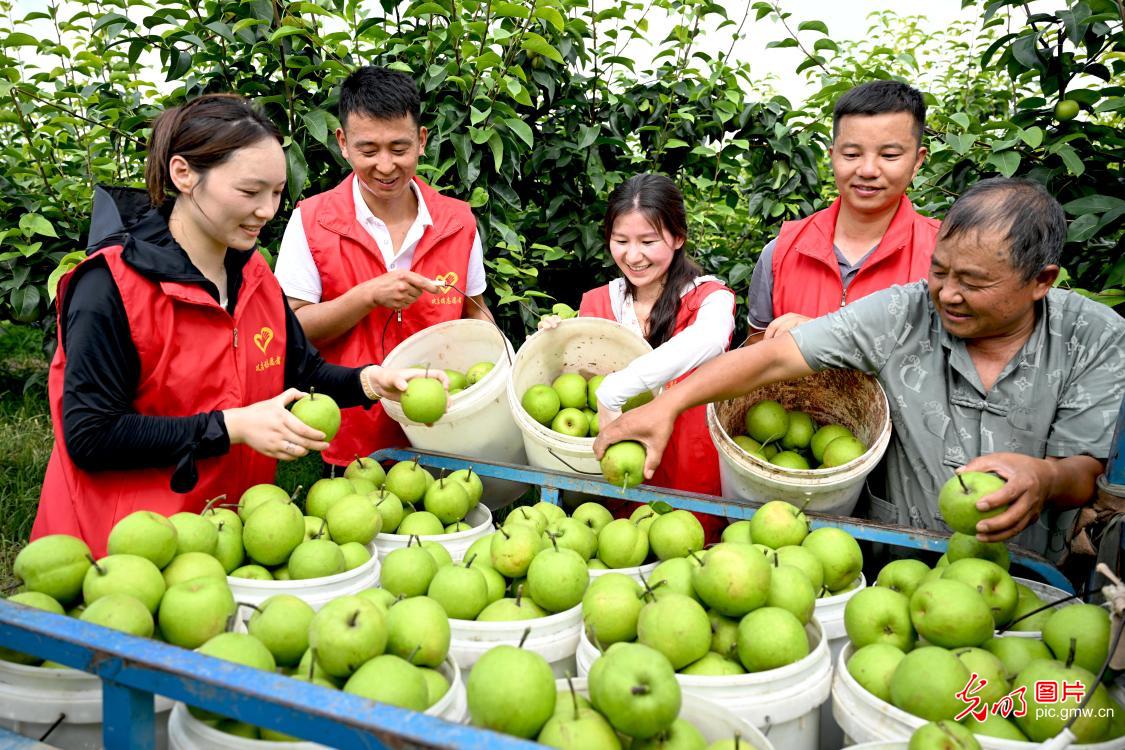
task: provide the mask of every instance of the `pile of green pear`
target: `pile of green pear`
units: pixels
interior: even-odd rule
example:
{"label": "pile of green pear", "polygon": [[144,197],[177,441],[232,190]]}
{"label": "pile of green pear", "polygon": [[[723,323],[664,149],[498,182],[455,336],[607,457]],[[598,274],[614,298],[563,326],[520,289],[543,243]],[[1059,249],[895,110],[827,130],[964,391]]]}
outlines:
{"label": "pile of green pear", "polygon": [[[374,588],[332,600],[317,612],[297,597],[283,594],[267,598],[246,621],[246,633],[223,632],[195,650],[214,657],[271,672],[279,672],[299,680],[415,711],[425,711],[439,701],[451,687],[448,679],[437,669],[447,658],[450,640],[449,620],[440,606],[425,597],[397,597],[384,589]],[[294,741],[293,737],[192,707],[188,710],[198,719],[221,731],[251,739]]]}
{"label": "pile of green pear", "polygon": [[[1095,686],[1110,645],[1110,617],[1106,609],[1092,604],[1070,604],[1031,614],[1046,604],[1030,589],[1014,581],[1008,572],[1009,554],[1003,543],[984,543],[959,531],[951,537],[947,552],[932,569],[918,559],[897,559],[882,568],[874,586],[854,594],[845,607],[844,625],[854,650],[846,665],[849,673],[863,688],[881,700],[931,722],[949,722],[968,705],[956,697],[974,673],[988,682],[978,694],[986,706],[1023,687],[1027,715],[1007,717],[990,713],[983,722],[968,716],[960,723],[972,734],[1029,742],[1043,742],[1055,736],[1078,704],[1074,699],[1042,707],[1036,700],[1035,684],[1039,681],[1057,682],[1060,698],[1063,682]],[[1071,728],[1080,743],[1099,742],[1125,736],[1125,712],[1099,683],[1084,714]],[[996,634],[996,628],[1018,631],[1041,631],[1041,638]],[[920,747],[973,747],[969,745],[916,745]],[[935,738],[949,733],[929,729]],[[1038,707],[1057,709],[1038,715]]]}
{"label": "pile of green pear", "polygon": [[[406,417],[413,421],[431,425],[441,419],[448,405],[448,398],[457,394],[471,387],[487,376],[495,366],[493,362],[485,361],[474,364],[465,372],[452,369],[444,369],[448,382],[448,388],[436,378],[426,377],[415,378],[410,381],[400,400],[402,410]],[[429,369],[427,365],[414,365],[418,369]]]}
{"label": "pile of green pear", "polygon": [[822,528],[810,532],[803,512],[788,503],[773,501],[757,511],[751,521],[734,524],[725,531],[722,542],[699,554],[694,549],[685,556],[663,559],[642,584],[622,574],[605,574],[591,583],[582,602],[586,638],[603,652],[617,643],[637,642],[661,653],[678,673],[696,676],[721,676],[773,670],[806,658],[811,648],[806,626],[813,616],[818,593],[838,592],[856,584],[862,565],[862,554],[854,538],[837,528]]}
{"label": "pile of green pear", "polygon": [[850,462],[866,453],[868,447],[846,427],[839,424],[818,425],[809,414],[799,411],[788,411],[778,401],[762,400],[750,407],[745,416],[745,434],[734,437],[734,441],[746,452],[760,459],[786,468],[802,470],[836,467]]}
{"label": "pile of green pear", "polygon": [[[398,462],[389,468],[382,481],[372,478],[377,487],[368,496],[382,517],[380,533],[410,536],[437,536],[463,532],[472,528],[464,520],[467,514],[479,505],[484,489],[480,476],[471,467],[435,477],[415,460]],[[334,481],[339,480],[321,480],[317,483]],[[314,484],[309,495],[317,488]]]}
{"label": "pile of green pear", "polygon": [[[542,384],[533,385],[525,391],[521,399],[522,407],[534,420],[556,432],[573,437],[596,437],[599,431],[596,392],[606,375],[594,375],[587,380],[582,374],[574,372],[560,374],[550,385]],[[652,400],[652,393],[646,391],[628,400],[622,410],[627,411]]]}
{"label": "pile of green pear", "polygon": [[472,669],[467,684],[468,708],[472,724],[566,750],[655,750],[672,747],[682,750],[754,750],[754,746],[738,737],[720,740],[709,745],[699,729],[681,717],[682,693],[671,665],[659,652],[640,644],[616,644],[594,663],[587,678],[588,699],[572,688],[559,691],[549,664],[538,654],[512,646],[498,646],[485,653]]}

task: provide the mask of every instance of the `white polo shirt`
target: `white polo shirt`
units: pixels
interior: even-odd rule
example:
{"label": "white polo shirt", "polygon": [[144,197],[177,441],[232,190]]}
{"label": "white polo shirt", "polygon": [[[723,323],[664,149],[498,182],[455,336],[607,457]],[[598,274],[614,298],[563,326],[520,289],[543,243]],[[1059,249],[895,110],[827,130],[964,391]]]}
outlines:
{"label": "white polo shirt", "polygon": [[[312,255],[303,226],[300,206],[293,211],[283,236],[275,265],[274,272],[286,296],[315,304],[321,302],[322,290],[321,277]],[[380,251],[387,270],[410,270],[414,253],[426,227],[433,225],[431,215],[415,182],[411,179],[410,184],[418,203],[418,213],[396,254],[387,224],[373,214],[363,199],[358,179],[352,179],[352,194],[357,222],[370,234]],[[468,297],[482,294],[487,288],[483,259],[483,251],[479,233],[474,229],[474,238],[470,254],[465,292]]]}

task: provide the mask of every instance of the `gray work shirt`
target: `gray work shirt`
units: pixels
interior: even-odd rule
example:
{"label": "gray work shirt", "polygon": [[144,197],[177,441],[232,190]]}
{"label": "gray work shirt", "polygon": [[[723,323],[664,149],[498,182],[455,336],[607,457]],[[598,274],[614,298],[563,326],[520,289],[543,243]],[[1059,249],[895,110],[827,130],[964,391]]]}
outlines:
{"label": "gray work shirt", "polygon": [[[753,271],[748,295],[749,309],[747,318],[751,327],[759,330],[767,328],[774,319],[772,298],[773,294],[774,280],[772,265],[772,259],[776,246],[776,239],[769,242],[763,249]],[[837,246],[833,244],[833,249],[840,271],[843,289],[846,291],[863,264],[878,247],[877,243],[862,257],[853,264],[848,260]]]}
{"label": "gray work shirt", "polygon": [[[985,391],[964,341],[946,332],[930,298],[926,281],[877,292],[825,316],[808,322],[790,331],[805,359],[812,369],[850,368],[876,375],[888,396],[894,433],[886,454],[884,487],[871,486],[871,516],[878,521],[948,531],[939,513],[937,499],[940,488],[956,469],[978,456],[996,452],[1014,452],[1042,458],[1084,455],[1106,460],[1125,385],[1125,321],[1110,308],[1069,291],[1053,289],[1039,305],[1036,326],[1021,351],[1005,366],[992,388]],[[1049,511],[1013,541],[1057,559],[1074,512]]]}

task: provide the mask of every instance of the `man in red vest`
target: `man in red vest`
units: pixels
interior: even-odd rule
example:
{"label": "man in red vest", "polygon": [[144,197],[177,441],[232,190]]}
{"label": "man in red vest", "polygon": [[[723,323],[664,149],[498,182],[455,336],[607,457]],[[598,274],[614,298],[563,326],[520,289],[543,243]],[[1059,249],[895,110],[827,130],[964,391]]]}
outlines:
{"label": "man in red vest", "polygon": [[[492,319],[482,299],[486,287],[482,245],[469,204],[438,193],[416,176],[419,159],[425,152],[428,131],[420,124],[421,108],[417,85],[408,75],[372,65],[353,72],[340,87],[338,141],[341,152],[354,171],[337,187],[301,201],[293,212],[280,247],[275,273],[307,336],[318,346],[325,360],[338,364],[382,362],[387,353],[410,335],[435,324],[464,317]],[[327,464],[341,466],[381,448],[408,443],[400,428],[381,408],[358,407],[344,410],[340,431],[322,455]]]}
{"label": "man in red vest", "polygon": [[784,223],[777,238],[765,246],[753,273],[749,295],[749,322],[752,329],[764,332],[768,340],[810,319],[820,317],[870,293],[897,284],[906,284],[926,277],[940,222],[917,214],[905,193],[928,152],[921,144],[926,108],[921,92],[901,82],[880,80],[859,85],[842,95],[834,107],[831,163],[839,195],[830,207],[803,219]]}

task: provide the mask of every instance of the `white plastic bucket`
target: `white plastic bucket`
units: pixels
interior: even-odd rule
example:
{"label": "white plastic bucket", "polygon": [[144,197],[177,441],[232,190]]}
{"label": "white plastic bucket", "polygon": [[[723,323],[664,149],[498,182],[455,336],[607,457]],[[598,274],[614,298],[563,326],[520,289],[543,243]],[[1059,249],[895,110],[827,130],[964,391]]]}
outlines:
{"label": "white plastic bucket", "polygon": [[846,750],[908,750],[909,743],[905,741],[889,741],[885,742],[879,742],[865,743],[857,745],[850,745],[846,746]]}
{"label": "white plastic bucket", "polygon": [[[739,398],[707,405],[708,430],[719,454],[723,496],[741,498],[756,502],[784,500],[812,512],[848,515],[854,510],[866,477],[882,459],[891,438],[890,413],[885,391],[874,377],[851,370],[827,370],[794,381],[770,384]],[[849,428],[869,448],[864,455],[846,464],[826,469],[798,470],[778,466],[748,454],[734,442],[733,437],[744,433],[745,414],[753,404],[765,399],[777,400],[787,409],[804,411],[820,424],[837,423]]]}
{"label": "white plastic bucket", "polygon": [[[1068,592],[1045,583],[1013,576],[1014,581],[1027,587],[1036,593],[1042,599],[1044,604],[1060,601],[1070,596]],[[1007,630],[997,635],[1037,639],[1041,639],[1042,633],[1038,630]],[[1069,600],[1054,608],[1060,608],[1072,603],[1077,603],[1076,600]]]}
{"label": "white plastic bucket", "polygon": [[[96,676],[83,671],[67,668],[50,668],[22,665],[0,660],[0,727],[37,739],[43,736],[61,716],[66,718],[46,737],[47,746],[70,750],[99,750],[103,745],[103,682]],[[156,695],[154,703],[157,748],[167,747],[167,721],[173,701]]]}
{"label": "white plastic bucket", "polygon": [[[810,654],[798,662],[776,669],[763,672],[726,676],[708,676],[676,675],[685,693],[692,693],[728,710],[735,715],[748,721],[765,733],[776,746],[788,750],[817,750],[819,742],[820,706],[828,700],[832,683],[832,664],[823,630],[815,616],[806,627],[811,646]],[[600,653],[582,631],[575,660],[579,675],[585,677]]]}
{"label": "white plastic bucket", "polygon": [[590,569],[589,574],[591,581],[601,576],[612,573],[617,573],[627,575],[633,578],[638,582],[642,582],[642,578],[647,581],[652,572],[661,562],[657,561],[633,567],[609,569]]}
{"label": "white plastic bucket", "polygon": [[[294,748],[298,750],[311,750],[326,747],[309,741],[289,742],[247,739],[226,733],[214,728],[192,716],[185,704],[177,703],[172,711],[168,726],[169,747],[173,750],[282,750]],[[423,713],[455,723],[463,723],[468,719],[467,696],[460,670],[454,661],[447,659],[438,669],[449,680],[450,686],[445,695]]]}
{"label": "white plastic bucket", "polygon": [[[441,369],[453,369],[464,372],[474,364],[487,361],[494,364],[493,369],[477,383],[450,397],[444,416],[430,427],[407,418],[398,402],[386,399],[380,402],[387,414],[401,425],[412,446],[425,450],[437,451],[490,461],[522,465],[526,463],[523,440],[505,394],[514,356],[512,345],[493,323],[475,319],[459,319],[438,324],[424,329],[407,338],[385,356],[383,366],[401,368],[422,364]],[[482,500],[492,507],[501,507],[523,494],[528,487],[521,483],[482,477],[485,490]]]}
{"label": "white plastic bucket", "polygon": [[[835,665],[839,654],[849,641],[844,624],[844,614],[847,603],[857,593],[867,587],[866,577],[861,573],[859,586],[833,596],[816,600],[814,614],[822,627],[827,640],[832,664]],[[831,701],[825,701],[820,708],[820,750],[835,750],[843,745],[843,731],[833,718]]]}
{"label": "white plastic bucket", "polygon": [[605,319],[580,317],[562,320],[557,328],[540,331],[528,338],[516,355],[507,391],[511,412],[522,434],[529,466],[601,476],[601,469],[592,449],[594,438],[569,436],[554,431],[534,420],[521,406],[522,395],[531,387],[538,384],[550,384],[564,372],[578,372],[587,378],[600,374],[604,375],[622,369],[639,356],[651,351],[651,346],[641,337],[621,324]]}
{"label": "white plastic bucket", "polygon": [[[784,750],[786,746],[782,744],[776,745],[749,722],[720,705],[710,700],[685,690],[682,694],[682,700],[679,718],[688,721],[700,731],[709,743],[732,738],[737,735],[745,742],[758,750],[775,750],[775,746]],[[585,677],[571,679],[575,691],[585,697],[589,697],[588,684]],[[556,680],[556,686],[560,693],[569,693],[570,685],[565,679]]]}
{"label": "white plastic bucket", "polygon": [[531,620],[482,622],[450,618],[451,639],[449,654],[463,671],[468,672],[480,657],[493,647],[500,645],[519,645],[525,630],[531,630],[523,645],[524,649],[538,653],[546,659],[557,677],[575,673],[575,655],[582,630],[581,604],[568,610]]}
{"label": "white plastic bucket", "polygon": [[[417,538],[422,541],[433,541],[442,545],[450,554],[454,562],[460,562],[471,545],[480,538],[486,536],[494,531],[491,511],[483,503],[470,510],[464,520],[472,527],[465,531],[448,534],[434,535],[421,535]],[[411,538],[409,535],[382,533],[376,536],[374,543],[380,557],[384,557],[395,549],[407,546]]]}
{"label": "white plastic bucket", "polygon": [[[837,722],[843,729],[848,743],[865,743],[907,740],[915,730],[928,722],[878,698],[859,685],[846,669],[846,662],[854,652],[854,646],[849,643],[840,654],[832,686],[832,706]],[[1042,745],[1035,742],[1022,742],[979,735],[975,735],[983,750],[1032,750]],[[1121,750],[1125,745],[1125,740],[1117,739],[1104,742],[1070,746],[1076,750]]]}
{"label": "white plastic bucket", "polygon": [[227,582],[237,603],[259,605],[270,597],[279,594],[289,594],[297,597],[309,604],[314,610],[318,610],[333,599],[377,586],[379,582],[380,566],[375,543],[366,545],[372,555],[370,559],[358,567],[335,575],[309,579],[273,581],[228,577]]}

